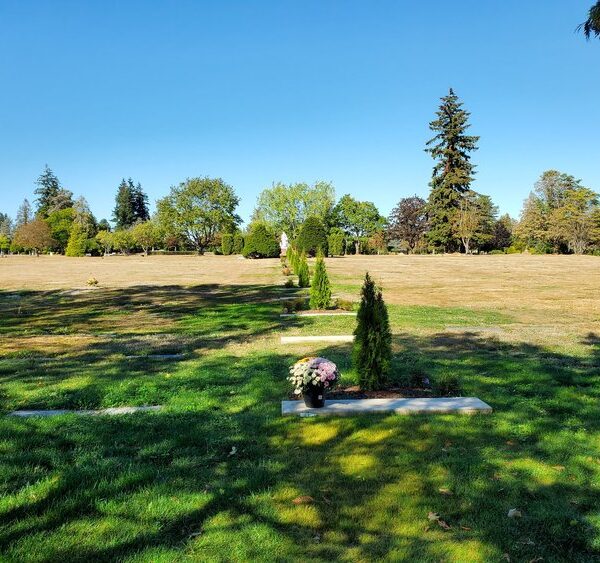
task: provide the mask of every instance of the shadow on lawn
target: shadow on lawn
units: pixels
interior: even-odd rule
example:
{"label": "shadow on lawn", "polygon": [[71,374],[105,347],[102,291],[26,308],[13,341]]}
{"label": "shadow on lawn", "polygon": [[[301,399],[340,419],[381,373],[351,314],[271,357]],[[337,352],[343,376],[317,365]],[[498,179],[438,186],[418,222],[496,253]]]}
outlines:
{"label": "shadow on lawn", "polygon": [[[473,334],[457,335],[440,334],[433,337],[400,336],[394,339],[402,357],[416,356],[416,365],[434,376],[445,369],[462,373],[466,391],[487,401],[497,410],[490,416],[397,417],[379,416],[338,419],[284,419],[279,416],[279,401],[285,394],[284,375],[292,357],[271,352],[240,357],[227,355],[202,357],[186,382],[177,383],[170,412],[109,419],[5,420],[3,424],[2,493],[7,496],[0,506],[0,549],[14,560],[121,560],[138,555],[154,560],[188,557],[198,560],[376,560],[499,560],[505,553],[515,560],[588,561],[598,557],[598,447],[590,433],[598,431],[600,339],[592,333],[585,340],[592,352],[584,358],[558,354],[531,345],[507,344]],[[336,356],[349,349],[343,346],[319,349],[321,355]],[[435,511],[450,528],[446,530],[428,518]],[[314,501],[297,505],[291,501],[299,495],[309,495]],[[510,508],[519,508],[524,517],[512,519],[506,516]]]}

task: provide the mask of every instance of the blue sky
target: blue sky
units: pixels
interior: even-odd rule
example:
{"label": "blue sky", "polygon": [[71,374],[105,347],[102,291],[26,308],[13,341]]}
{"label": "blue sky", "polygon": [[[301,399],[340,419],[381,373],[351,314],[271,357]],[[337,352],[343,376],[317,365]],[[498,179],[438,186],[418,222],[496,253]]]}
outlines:
{"label": "blue sky", "polygon": [[516,216],[539,173],[552,167],[573,174],[600,192],[600,109],[600,40],[587,42],[573,30],[584,18],[593,0],[415,1],[197,1],[0,1],[0,210],[14,215],[23,197],[33,198],[34,181],[47,162],[67,188],[86,197],[98,219],[110,216],[119,179],[130,176],[142,183],[152,203],[184,178],[203,175],[220,176],[233,186],[241,197],[240,214],[248,219],[260,190],[274,182],[332,180],[339,196],[346,193],[375,202],[386,215],[400,198],[416,193],[426,198],[432,163],[423,149],[439,99],[452,86],[472,113],[472,134],[481,135],[480,148],[473,158],[479,169],[474,189],[491,195],[502,211]]}

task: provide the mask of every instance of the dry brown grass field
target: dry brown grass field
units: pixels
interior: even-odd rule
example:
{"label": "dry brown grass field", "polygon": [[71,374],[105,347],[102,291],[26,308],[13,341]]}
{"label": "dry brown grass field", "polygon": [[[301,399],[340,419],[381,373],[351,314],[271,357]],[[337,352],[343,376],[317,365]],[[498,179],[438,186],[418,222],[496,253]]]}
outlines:
{"label": "dry brown grass field", "polygon": [[[392,304],[491,309],[507,314],[523,329],[534,327],[543,331],[583,332],[596,330],[600,321],[600,258],[589,256],[543,256],[521,255],[487,256],[354,256],[327,259],[327,265],[336,295],[357,299],[363,275],[368,270],[383,287],[386,301]],[[0,288],[11,290],[89,289],[85,281],[94,276],[99,282],[98,289],[132,288],[136,286],[259,285],[282,284],[278,260],[245,260],[237,257],[207,256],[113,256],[106,258],[68,258],[60,256],[43,256],[37,257],[13,256],[0,259]]]}
{"label": "dry brown grass field", "polygon": [[[0,259],[0,555],[2,561],[225,561],[271,560],[286,561],[502,561],[592,561],[600,557],[600,428],[597,421],[600,396],[600,258],[583,256],[357,256],[326,260],[334,295],[357,301],[366,270],[383,286],[393,334],[392,382],[404,386],[428,377],[436,390],[480,397],[495,409],[492,415],[468,417],[357,416],[341,420],[280,417],[280,401],[289,394],[288,365],[305,355],[329,356],[340,368],[343,384],[357,384],[350,345],[280,345],[281,334],[351,334],[357,321],[352,316],[280,319],[284,281],[279,260],[254,260],[210,255],[88,258],[10,256]],[[15,409],[89,409],[162,404],[164,411],[109,419],[72,416],[15,420],[5,414]],[[522,512],[520,520],[506,517],[511,508]],[[430,516],[438,514],[447,527],[442,528]],[[85,283],[92,276],[99,281],[93,289]],[[295,504],[297,498],[311,498],[310,504]]]}

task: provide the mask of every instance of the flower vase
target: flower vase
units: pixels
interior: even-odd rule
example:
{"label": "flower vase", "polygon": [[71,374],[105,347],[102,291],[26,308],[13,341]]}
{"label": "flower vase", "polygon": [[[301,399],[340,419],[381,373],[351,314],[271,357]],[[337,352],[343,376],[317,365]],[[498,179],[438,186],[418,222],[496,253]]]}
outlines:
{"label": "flower vase", "polygon": [[324,387],[321,383],[321,385],[310,385],[303,391],[302,395],[306,406],[310,408],[322,408],[324,405]]}

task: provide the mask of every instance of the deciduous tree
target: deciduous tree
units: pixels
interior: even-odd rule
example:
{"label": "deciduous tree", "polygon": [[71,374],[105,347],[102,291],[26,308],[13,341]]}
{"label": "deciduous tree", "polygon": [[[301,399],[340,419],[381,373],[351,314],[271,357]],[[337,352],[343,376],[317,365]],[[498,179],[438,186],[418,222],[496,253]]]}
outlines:
{"label": "deciduous tree", "polygon": [[239,200],[232,187],[219,178],[215,179],[205,177],[189,179],[175,187],[171,187],[171,194],[157,202],[157,209],[159,221],[165,231],[180,234],[201,254],[213,241],[218,231],[231,231],[242,221],[235,212]]}
{"label": "deciduous tree", "polygon": [[348,235],[352,237],[355,245],[356,254],[360,254],[360,239],[364,237],[368,237],[383,227],[385,223],[385,219],[381,216],[377,208],[372,202],[364,201],[359,201],[348,195],[344,195],[339,201],[335,207],[332,214],[332,221]]}
{"label": "deciduous tree", "polygon": [[26,223],[20,225],[15,232],[13,241],[15,245],[26,250],[32,251],[36,254],[47,249],[51,248],[54,243],[51,234],[50,228],[44,220],[40,219],[35,219]]}
{"label": "deciduous tree", "polygon": [[388,238],[395,239],[406,244],[409,252],[412,253],[422,239],[427,229],[427,224],[426,201],[416,195],[399,200],[398,204],[392,211],[388,220]]}
{"label": "deciduous tree", "polygon": [[335,189],[331,183],[318,181],[312,185],[304,183],[289,184],[277,183],[262,191],[258,199],[253,219],[265,221],[277,232],[285,232],[291,239],[295,239],[302,224],[312,215],[321,218],[326,224],[335,203]]}

